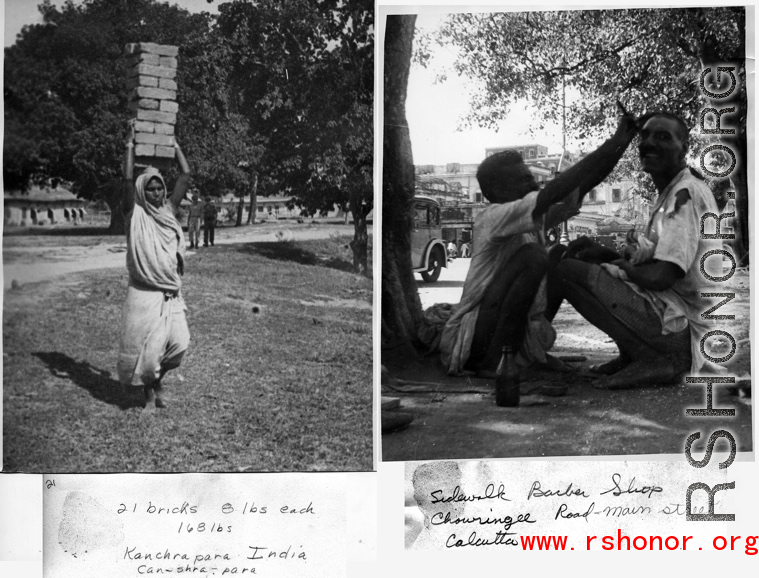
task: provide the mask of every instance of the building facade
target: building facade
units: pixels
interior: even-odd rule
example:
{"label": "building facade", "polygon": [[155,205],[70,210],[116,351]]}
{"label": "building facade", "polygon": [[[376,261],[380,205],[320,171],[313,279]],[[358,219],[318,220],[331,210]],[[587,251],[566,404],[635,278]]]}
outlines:
{"label": "building facade", "polygon": [[547,147],[542,145],[533,143],[514,147],[500,147],[486,148],[486,158],[496,153],[511,149],[517,151],[522,157],[525,163],[532,171],[534,167],[539,167],[548,171],[549,177],[537,182],[544,182],[554,177],[557,172],[563,171],[574,165],[580,158],[577,154],[567,151],[562,154],[553,153],[549,154]]}
{"label": "building facade", "polygon": [[33,186],[27,192],[15,191],[4,191],[4,225],[13,226],[50,225],[68,223],[80,223],[84,218],[86,213],[84,201],[62,186],[55,187],[57,188]]}
{"label": "building facade", "polygon": [[608,219],[615,219],[630,222],[641,228],[649,221],[652,202],[639,193],[635,181],[619,181],[612,183],[603,182],[588,193],[583,204],[583,210],[601,215]]}
{"label": "building facade", "polygon": [[416,194],[430,196],[442,203],[452,202],[456,203],[477,202],[482,202],[482,197],[476,177],[477,164],[448,163],[447,165],[417,165],[415,169],[416,185]]}
{"label": "building facade", "polygon": [[[256,199],[256,221],[269,220],[306,218],[302,212],[302,208],[291,203],[292,196],[263,196],[259,195]],[[219,210],[219,221],[224,222],[236,218],[239,205],[239,197],[232,194],[226,194],[220,199],[213,199]],[[315,216],[329,218],[345,218],[346,213],[336,206],[330,211],[319,213]],[[244,197],[243,222],[247,222],[250,206],[250,195]]]}
{"label": "building facade", "polygon": [[[565,232],[571,240],[583,235],[593,236],[598,234],[598,225],[614,219],[618,222],[631,223],[637,228],[642,228],[649,219],[651,202],[638,193],[635,181],[622,181],[611,183],[604,182],[587,193],[580,214],[568,221]],[[415,166],[416,184],[416,194],[429,196],[438,200],[444,207],[449,206],[479,205],[487,202],[483,197],[476,178],[477,164],[449,163],[445,165],[419,165]],[[520,146],[487,148],[484,154],[486,158],[496,153],[507,150],[517,150],[540,186],[555,178],[556,174],[569,168],[578,162],[582,156],[566,151],[562,153],[548,153],[548,147],[535,143]],[[472,216],[477,211],[471,211]]]}

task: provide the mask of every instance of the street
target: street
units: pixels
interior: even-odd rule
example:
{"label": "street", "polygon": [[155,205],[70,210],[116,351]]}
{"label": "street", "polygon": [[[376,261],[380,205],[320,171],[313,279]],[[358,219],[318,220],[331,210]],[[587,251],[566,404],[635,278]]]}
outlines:
{"label": "street", "polygon": [[422,304],[422,308],[425,309],[436,303],[456,303],[460,300],[463,289],[463,284],[471,262],[471,258],[458,258],[448,262],[448,267],[442,269],[439,279],[435,282],[431,283],[425,283],[419,274],[414,275],[418,282],[419,293]]}

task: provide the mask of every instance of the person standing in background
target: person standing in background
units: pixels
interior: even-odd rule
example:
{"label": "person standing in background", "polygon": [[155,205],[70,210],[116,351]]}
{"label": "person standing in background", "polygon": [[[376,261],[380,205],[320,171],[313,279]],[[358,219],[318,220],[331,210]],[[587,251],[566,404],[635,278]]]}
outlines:
{"label": "person standing in background", "polygon": [[205,202],[203,207],[204,229],[204,247],[209,247],[209,240],[212,247],[214,243],[215,228],[217,219],[218,211],[216,207],[213,203],[211,197],[207,195],[205,198]]}
{"label": "person standing in background", "polygon": [[191,199],[191,203],[188,214],[188,229],[190,248],[198,248],[199,242],[201,221],[204,206],[197,194],[197,192],[193,192]]}

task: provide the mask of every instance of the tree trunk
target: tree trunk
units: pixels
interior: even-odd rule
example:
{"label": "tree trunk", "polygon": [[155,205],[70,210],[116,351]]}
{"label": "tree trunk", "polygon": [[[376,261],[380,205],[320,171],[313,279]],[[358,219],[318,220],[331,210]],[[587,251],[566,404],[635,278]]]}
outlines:
{"label": "tree trunk", "polygon": [[242,218],[244,210],[244,194],[240,194],[239,199],[236,222],[234,226],[239,227],[242,225]]}
{"label": "tree trunk", "polygon": [[368,267],[368,245],[367,216],[371,209],[371,205],[364,202],[364,195],[359,192],[350,192],[349,206],[353,216],[354,224],[354,237],[350,244],[353,254],[353,263],[354,273],[371,277]]}
{"label": "tree trunk", "polygon": [[382,197],[382,307],[381,324],[383,349],[389,350],[399,348],[406,350],[417,341],[416,334],[421,318],[421,306],[411,261],[411,233],[413,225],[414,177],[413,159],[405,109],[406,98],[415,21],[415,15],[392,15],[387,17],[385,40],[384,84],[384,119]]}
{"label": "tree trunk", "polygon": [[124,218],[120,201],[113,204],[108,200],[108,205],[111,211],[109,228],[108,229],[108,234],[113,235],[124,235],[126,234]]}
{"label": "tree trunk", "polygon": [[122,209],[122,199],[124,183],[122,179],[115,179],[98,190],[98,194],[106,203],[110,210],[110,222],[108,230],[108,234],[113,235],[125,235],[125,224]]}
{"label": "tree trunk", "polygon": [[249,208],[249,213],[246,224],[255,224],[256,220],[257,202],[257,190],[259,179],[257,172],[253,175],[253,181],[251,191],[250,203]]}

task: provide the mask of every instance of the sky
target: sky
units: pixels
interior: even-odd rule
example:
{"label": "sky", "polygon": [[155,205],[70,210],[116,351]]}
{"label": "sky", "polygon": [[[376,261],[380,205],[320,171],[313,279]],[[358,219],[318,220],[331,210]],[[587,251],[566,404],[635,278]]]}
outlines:
{"label": "sky", "polygon": [[[534,111],[527,103],[515,108],[496,130],[473,128],[460,131],[456,129],[469,109],[469,94],[473,83],[471,79],[458,77],[453,70],[455,55],[449,48],[432,45],[435,49],[432,65],[427,69],[417,64],[412,64],[406,106],[414,163],[418,165],[440,165],[450,163],[479,163],[484,159],[486,147],[519,145],[537,143],[548,147],[549,151],[560,153],[562,141],[561,127],[557,125],[549,128],[537,136],[530,135],[529,130]],[[417,15],[417,38],[421,33],[433,30],[443,22],[446,14],[438,12],[426,12]],[[437,71],[446,71],[447,80],[441,84],[434,84]]]}
{"label": "sky", "polygon": [[4,0],[4,47],[10,46],[15,43],[16,36],[24,25],[31,24],[41,23],[41,16],[37,9],[38,2],[27,0]]}

